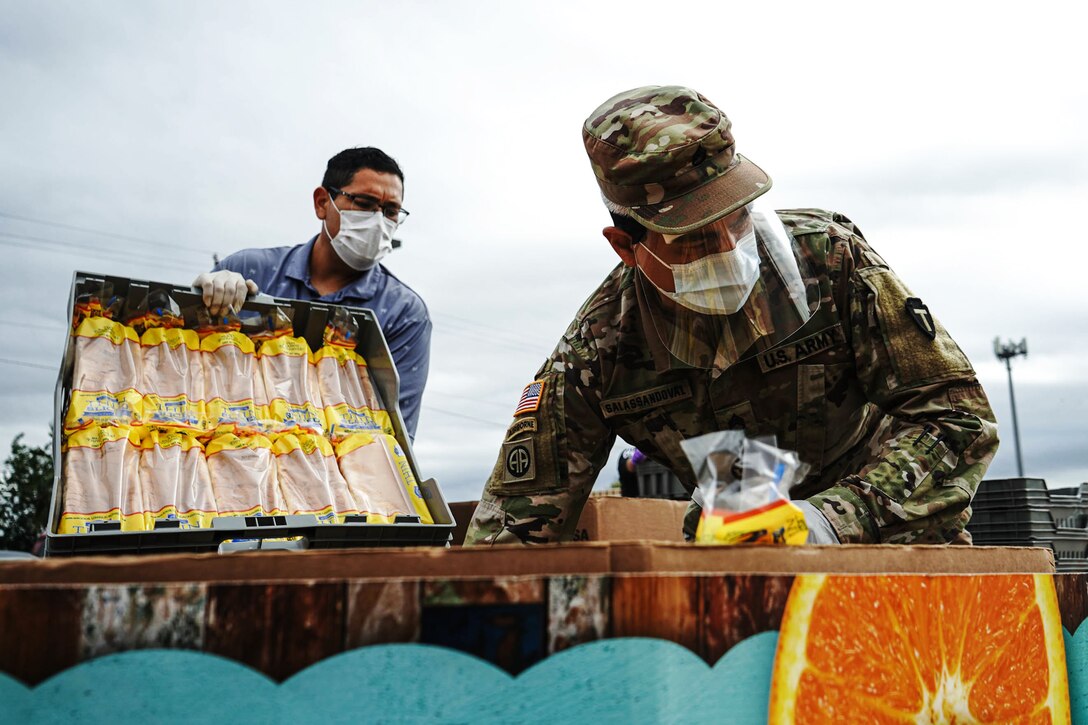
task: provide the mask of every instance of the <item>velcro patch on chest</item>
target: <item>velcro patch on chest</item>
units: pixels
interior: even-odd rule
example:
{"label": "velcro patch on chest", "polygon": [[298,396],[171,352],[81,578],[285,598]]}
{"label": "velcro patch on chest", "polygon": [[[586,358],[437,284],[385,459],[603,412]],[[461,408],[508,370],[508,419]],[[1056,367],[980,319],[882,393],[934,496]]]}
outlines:
{"label": "velcro patch on chest", "polygon": [[624,396],[604,399],[601,403],[601,409],[603,417],[608,418],[623,415],[633,414],[693,397],[689,384],[685,381],[680,381]]}
{"label": "velcro patch on chest", "polygon": [[503,483],[513,483],[533,480],[536,476],[533,438],[528,438],[521,440],[505,442],[502,448],[503,464]]}
{"label": "velcro patch on chest", "polygon": [[826,328],[804,338],[781,345],[758,355],[758,362],[761,369],[764,373],[779,368],[793,364],[846,342],[844,333],[840,324],[836,324],[831,327]]}

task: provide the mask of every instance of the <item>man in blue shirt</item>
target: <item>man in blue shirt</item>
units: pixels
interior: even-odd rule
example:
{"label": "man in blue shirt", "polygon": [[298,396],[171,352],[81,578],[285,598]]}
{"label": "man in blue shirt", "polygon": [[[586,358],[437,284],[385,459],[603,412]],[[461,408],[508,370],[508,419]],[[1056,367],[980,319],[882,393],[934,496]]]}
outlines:
{"label": "man in blue shirt", "polygon": [[396,161],[377,148],[366,147],[345,150],[330,159],[321,185],[313,191],[314,212],[322,224],[318,235],[305,243],[291,247],[246,249],[224,258],[211,272],[198,275],[192,286],[202,288],[204,301],[214,315],[241,307],[247,295],[260,291],[273,296],[368,308],[375,312],[400,376],[399,407],[409,434],[414,440],[422,395],[428,373],[431,324],[426,306],[418,294],[378,263],[392,248],[392,235],[409,213],[403,209],[403,174]]}

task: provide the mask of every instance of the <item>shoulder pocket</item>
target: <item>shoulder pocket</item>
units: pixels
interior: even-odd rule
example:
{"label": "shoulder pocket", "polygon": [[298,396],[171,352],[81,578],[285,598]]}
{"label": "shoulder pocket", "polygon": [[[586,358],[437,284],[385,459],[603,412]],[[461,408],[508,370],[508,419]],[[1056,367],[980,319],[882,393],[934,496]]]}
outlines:
{"label": "shoulder pocket", "polygon": [[531,495],[553,493],[566,488],[566,471],[559,454],[565,443],[565,428],[563,410],[564,378],[559,374],[549,374],[541,378],[544,385],[539,404],[535,410],[517,415],[507,429],[499,456],[486,487],[488,493],[499,496]]}
{"label": "shoulder pocket", "polygon": [[[921,318],[908,308],[908,300],[917,301],[899,278],[888,268],[870,267],[856,271],[856,275],[864,284],[871,299],[884,345],[899,387],[975,373],[972,366],[964,354],[937,319],[926,308]],[[934,334],[932,338],[922,328],[931,323]]]}

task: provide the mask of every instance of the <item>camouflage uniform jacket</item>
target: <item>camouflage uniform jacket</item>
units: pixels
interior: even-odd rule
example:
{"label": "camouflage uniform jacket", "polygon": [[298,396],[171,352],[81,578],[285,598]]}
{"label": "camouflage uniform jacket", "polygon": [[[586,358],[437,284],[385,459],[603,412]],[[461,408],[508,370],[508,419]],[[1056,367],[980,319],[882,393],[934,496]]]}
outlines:
{"label": "camouflage uniform jacket", "polygon": [[686,487],[694,488],[695,476],[679,445],[681,440],[717,430],[743,428],[749,436],[774,434],[780,446],[795,450],[813,469],[791,495],[808,500],[825,514],[843,543],[943,543],[962,536],[972,497],[998,447],[996,424],[986,397],[966,356],[927,310],[921,321],[907,309],[920,304],[846,217],[830,212],[809,209],[777,212],[808,260],[820,286],[821,302],[817,313],[785,343],[740,362],[721,373],[685,366],[670,357],[653,332],[644,335],[632,268],[618,266],[583,306],[551,356],[536,374],[542,389],[527,389],[469,528],[466,543],[545,542],[570,538],[598,473],[604,465],[617,435],[675,472]]}

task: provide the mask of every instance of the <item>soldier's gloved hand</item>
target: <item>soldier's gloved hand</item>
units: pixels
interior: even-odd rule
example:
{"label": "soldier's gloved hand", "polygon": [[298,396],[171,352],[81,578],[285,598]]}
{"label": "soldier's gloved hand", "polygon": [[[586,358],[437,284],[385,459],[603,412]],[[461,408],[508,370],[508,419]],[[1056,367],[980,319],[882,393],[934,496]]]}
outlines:
{"label": "soldier's gloved hand", "polygon": [[826,517],[813,505],[806,500],[797,500],[792,502],[803,511],[808,529],[808,537],[805,544],[837,544],[841,543]]}
{"label": "soldier's gloved hand", "polygon": [[213,315],[222,315],[233,309],[235,311],[240,310],[248,294],[255,294],[259,292],[259,287],[254,281],[245,279],[241,274],[226,270],[221,270],[216,272],[202,273],[192,282],[192,286],[201,289],[204,304]]}

